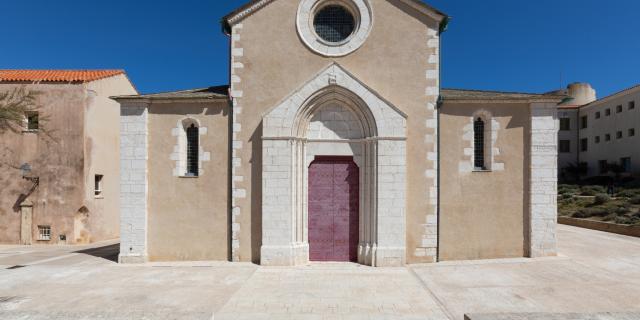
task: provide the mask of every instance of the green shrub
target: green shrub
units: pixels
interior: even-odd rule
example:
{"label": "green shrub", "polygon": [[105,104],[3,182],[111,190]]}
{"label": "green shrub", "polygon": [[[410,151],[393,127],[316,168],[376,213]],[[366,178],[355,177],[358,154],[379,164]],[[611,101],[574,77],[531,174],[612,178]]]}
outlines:
{"label": "green shrub", "polygon": [[602,219],[605,221],[613,221],[619,216],[616,214],[610,214],[606,216]]}
{"label": "green shrub", "polygon": [[589,186],[583,186],[581,189],[581,195],[586,196],[594,196],[598,194],[605,194],[606,192],[605,188],[601,186],[598,186],[593,185]]}
{"label": "green shrub", "polygon": [[593,207],[595,208],[583,208],[579,210],[575,213],[574,212],[573,217],[578,218],[588,218],[592,217],[597,216],[603,217],[608,215],[611,213],[606,209],[608,208],[597,207]]}
{"label": "green shrub", "polygon": [[594,201],[594,205],[601,205],[606,203],[610,201],[612,199],[606,194],[602,193],[596,195]]}
{"label": "green shrub", "polygon": [[640,196],[640,189],[628,189],[620,191],[616,194],[616,197],[632,198],[636,196]]}
{"label": "green shrub", "polygon": [[615,218],[615,223],[618,224],[631,224],[631,219],[625,216],[619,216]]}
{"label": "green shrub", "polygon": [[627,207],[621,206],[616,209],[615,212],[618,215],[624,215],[630,212],[630,209]]}
{"label": "green shrub", "polygon": [[564,200],[573,200],[573,194],[569,193],[564,193],[566,194],[562,194],[561,198]]}
{"label": "green shrub", "polygon": [[572,185],[562,184],[558,186],[558,193],[561,194],[575,194],[579,193],[579,187],[575,185]]}
{"label": "green shrub", "polygon": [[640,205],[640,196],[636,196],[632,198],[629,201],[631,204]]}

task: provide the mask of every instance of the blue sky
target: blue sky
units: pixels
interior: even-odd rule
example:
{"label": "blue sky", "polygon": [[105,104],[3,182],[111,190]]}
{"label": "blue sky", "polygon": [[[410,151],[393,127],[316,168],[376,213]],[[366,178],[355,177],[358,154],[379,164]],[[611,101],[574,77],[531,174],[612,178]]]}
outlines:
{"label": "blue sky", "polygon": [[[630,0],[526,0],[433,0],[427,2],[452,16],[453,20],[443,39],[443,83],[445,87],[535,92],[550,91],[570,82],[583,81],[592,83],[601,97],[640,83],[640,1]],[[27,0],[21,1],[3,1],[0,23],[0,68],[53,68],[57,69],[124,68],[141,92],[145,93],[207,86],[228,83],[228,38],[221,33],[219,21],[222,16],[246,2],[242,0],[183,0],[179,1],[135,0],[88,1],[84,0]]]}

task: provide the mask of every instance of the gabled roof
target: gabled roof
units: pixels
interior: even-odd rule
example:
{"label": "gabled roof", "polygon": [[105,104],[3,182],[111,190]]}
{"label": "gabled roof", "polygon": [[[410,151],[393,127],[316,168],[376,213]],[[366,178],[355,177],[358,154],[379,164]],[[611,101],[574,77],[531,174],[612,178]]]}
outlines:
{"label": "gabled roof", "polygon": [[492,91],[461,89],[442,89],[441,94],[444,101],[465,101],[469,102],[496,101],[521,101],[525,102],[546,101],[555,101],[559,102],[567,98],[567,96],[562,94],[552,93],[545,94],[525,93],[512,92]]}
{"label": "gabled roof", "polygon": [[0,70],[0,81],[5,82],[58,82],[62,83],[77,82],[85,83],[102,79],[122,74],[126,74],[124,70]]}
{"label": "gabled roof", "polygon": [[[231,26],[242,20],[248,16],[258,11],[275,0],[252,0],[223,17],[221,22],[223,26],[223,31],[228,34],[230,33]],[[435,19],[439,22],[448,18],[449,16],[443,12],[428,5],[420,0],[399,0],[423,13],[437,18]]]}
{"label": "gabled roof", "polygon": [[192,89],[176,91],[148,94],[120,96],[113,97],[111,98],[118,101],[133,100],[160,101],[172,101],[179,100],[183,101],[188,100],[225,100],[229,99],[228,91],[229,87],[228,85],[224,85],[220,86],[215,86],[204,88]]}

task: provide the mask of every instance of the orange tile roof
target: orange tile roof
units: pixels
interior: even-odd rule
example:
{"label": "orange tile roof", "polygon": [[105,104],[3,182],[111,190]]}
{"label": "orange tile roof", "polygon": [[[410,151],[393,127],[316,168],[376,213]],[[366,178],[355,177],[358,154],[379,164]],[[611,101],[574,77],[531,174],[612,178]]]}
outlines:
{"label": "orange tile roof", "polygon": [[124,70],[0,70],[0,81],[11,82],[22,82],[26,81],[33,82],[89,82],[111,77],[116,75],[125,74]]}

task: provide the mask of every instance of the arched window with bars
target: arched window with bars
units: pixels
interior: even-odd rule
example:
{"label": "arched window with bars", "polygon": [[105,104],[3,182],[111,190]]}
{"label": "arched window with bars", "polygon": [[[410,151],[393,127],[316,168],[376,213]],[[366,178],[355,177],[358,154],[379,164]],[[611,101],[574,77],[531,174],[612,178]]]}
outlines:
{"label": "arched window with bars", "polygon": [[485,121],[481,117],[477,117],[474,123],[474,170],[487,170],[485,158],[486,154],[485,136]]}
{"label": "arched window with bars", "polygon": [[186,176],[195,177],[199,176],[199,127],[195,123],[191,123],[186,129]]}

